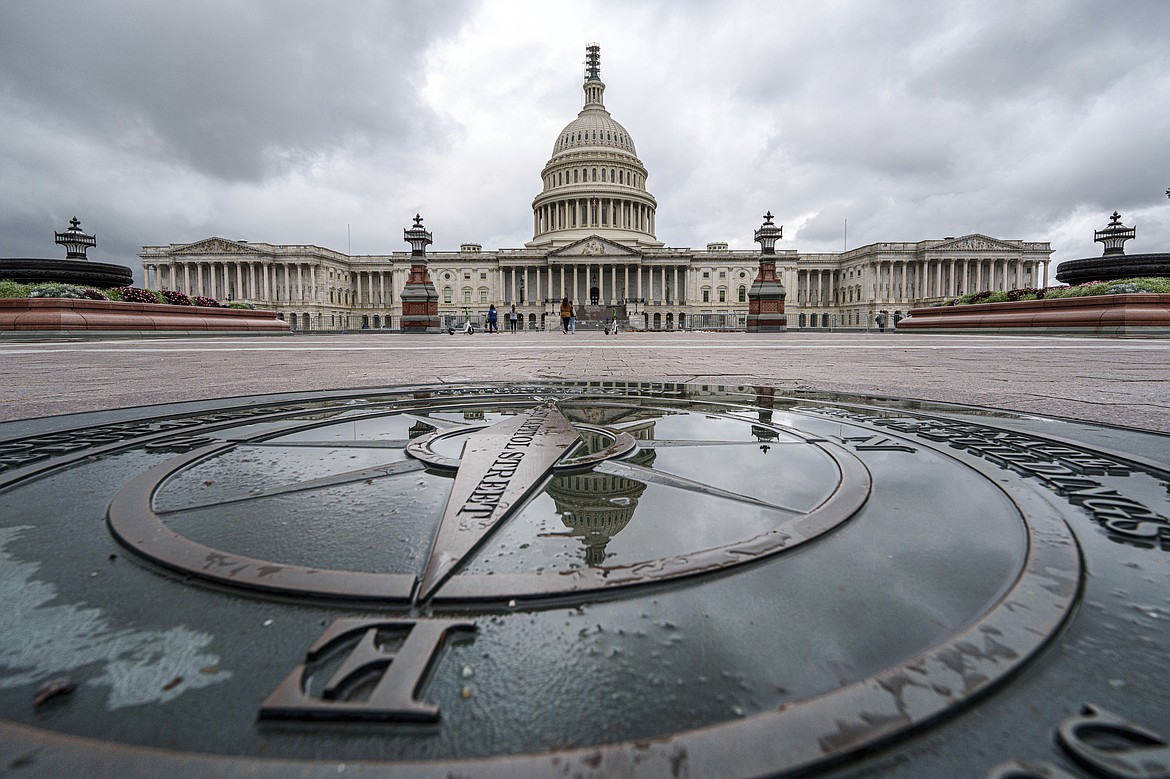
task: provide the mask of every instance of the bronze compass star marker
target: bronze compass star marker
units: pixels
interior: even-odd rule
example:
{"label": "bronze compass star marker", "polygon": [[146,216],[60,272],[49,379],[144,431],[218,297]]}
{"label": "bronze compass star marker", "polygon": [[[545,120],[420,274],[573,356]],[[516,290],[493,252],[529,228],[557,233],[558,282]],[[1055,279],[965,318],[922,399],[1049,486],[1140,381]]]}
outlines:
{"label": "bronze compass star marker", "polygon": [[417,595],[419,601],[428,600],[455,570],[528,495],[541,485],[555,464],[578,443],[579,433],[555,405],[548,404],[486,428],[473,431],[466,441],[457,474]]}

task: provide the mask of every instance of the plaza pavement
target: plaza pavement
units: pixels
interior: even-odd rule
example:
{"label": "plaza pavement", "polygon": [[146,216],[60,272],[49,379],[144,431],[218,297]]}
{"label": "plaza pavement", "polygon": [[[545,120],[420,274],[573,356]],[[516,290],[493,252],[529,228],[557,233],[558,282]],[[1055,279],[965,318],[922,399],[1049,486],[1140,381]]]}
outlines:
{"label": "plaza pavement", "polygon": [[569,336],[553,333],[438,335],[363,334],[82,341],[0,342],[0,421],[170,402],[283,392],[378,387],[406,384],[548,380],[653,381],[760,386],[866,394],[971,404],[1170,433],[1170,340],[791,332],[783,334],[709,333],[625,333],[610,337],[591,331]]}

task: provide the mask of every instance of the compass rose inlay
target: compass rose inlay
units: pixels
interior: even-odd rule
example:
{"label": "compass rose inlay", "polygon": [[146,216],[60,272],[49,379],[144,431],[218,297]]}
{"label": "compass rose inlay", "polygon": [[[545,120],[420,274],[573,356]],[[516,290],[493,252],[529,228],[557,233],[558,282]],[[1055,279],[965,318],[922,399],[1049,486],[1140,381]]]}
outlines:
{"label": "compass rose inlay", "polygon": [[458,472],[420,586],[419,599],[428,599],[456,569],[464,558],[507,516],[520,500],[540,484],[558,460],[578,442],[580,436],[569,420],[554,406],[542,406],[532,411],[472,433],[465,445]]}

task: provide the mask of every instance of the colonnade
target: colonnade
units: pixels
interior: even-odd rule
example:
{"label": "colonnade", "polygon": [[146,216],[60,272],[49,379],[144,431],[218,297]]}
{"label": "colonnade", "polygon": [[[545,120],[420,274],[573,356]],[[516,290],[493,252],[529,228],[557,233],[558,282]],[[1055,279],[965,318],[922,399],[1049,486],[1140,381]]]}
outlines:
{"label": "colonnade", "polygon": [[[218,299],[273,303],[342,304],[362,308],[385,307],[392,305],[405,285],[408,273],[406,269],[395,269],[360,271],[337,271],[342,277],[331,280],[327,277],[328,267],[318,263],[243,261],[207,261],[199,260],[144,265],[145,284],[148,288],[175,290],[191,296],[203,296]],[[335,291],[335,300],[329,297],[330,288]]]}
{"label": "colonnade", "polygon": [[591,289],[597,286],[599,305],[615,305],[626,300],[643,300],[649,303],[676,305],[686,303],[687,276],[688,266],[683,264],[567,263],[548,265],[503,265],[500,269],[504,302],[508,304],[535,305],[568,297],[579,304],[591,302]]}
{"label": "colonnade", "polygon": [[603,197],[599,198],[576,198],[557,200],[538,206],[534,210],[534,235],[539,236],[550,231],[580,228],[600,228],[604,227],[629,230],[654,235],[655,225],[654,207],[636,200]]}
{"label": "colonnade", "polygon": [[1047,286],[1048,262],[1007,258],[950,258],[874,262],[850,268],[797,269],[795,302],[802,305],[844,305],[868,301],[915,300],[952,297],[984,290],[996,291]]}

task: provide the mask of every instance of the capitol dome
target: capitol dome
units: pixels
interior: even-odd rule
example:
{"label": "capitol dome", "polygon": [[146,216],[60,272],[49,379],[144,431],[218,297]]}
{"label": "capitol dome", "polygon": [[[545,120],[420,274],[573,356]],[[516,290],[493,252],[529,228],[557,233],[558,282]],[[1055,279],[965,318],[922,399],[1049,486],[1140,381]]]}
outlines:
{"label": "capitol dome", "polygon": [[656,200],[646,189],[647,170],[637,156],[633,139],[627,130],[612,117],[604,105],[605,84],[601,81],[599,46],[591,45],[587,49],[583,110],[557,136],[550,159],[542,171],[543,191],[533,200],[534,236],[528,247],[553,247],[566,245],[593,235],[599,235],[628,245],[661,247],[654,234]]}

